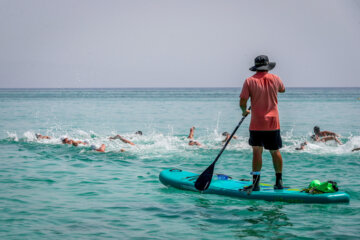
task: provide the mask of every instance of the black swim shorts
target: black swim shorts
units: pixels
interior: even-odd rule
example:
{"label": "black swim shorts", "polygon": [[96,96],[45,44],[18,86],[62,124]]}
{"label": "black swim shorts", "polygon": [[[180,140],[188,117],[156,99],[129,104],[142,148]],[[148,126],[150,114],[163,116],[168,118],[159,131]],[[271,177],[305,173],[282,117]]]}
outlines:
{"label": "black swim shorts", "polygon": [[268,150],[277,150],[281,148],[282,148],[282,140],[280,134],[280,130],[268,131],[254,131],[250,130],[250,134],[249,143],[252,146],[261,146]]}

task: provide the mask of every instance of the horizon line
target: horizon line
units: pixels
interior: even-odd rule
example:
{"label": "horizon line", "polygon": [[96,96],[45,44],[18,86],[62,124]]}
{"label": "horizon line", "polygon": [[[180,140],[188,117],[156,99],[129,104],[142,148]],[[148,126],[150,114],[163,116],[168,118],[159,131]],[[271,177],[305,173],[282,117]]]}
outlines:
{"label": "horizon line", "polygon": [[[0,87],[1,90],[24,89],[24,90],[29,89],[29,90],[34,89],[32,90],[39,89],[45,89],[43,90],[50,89],[56,90],[63,89],[232,89],[243,88],[241,87],[84,87],[86,88],[78,87],[8,87],[10,88],[4,87]],[[353,86],[349,87],[287,87],[287,89],[296,88],[326,88],[330,89],[335,88],[340,88],[344,89],[349,88],[360,88],[360,86]]]}

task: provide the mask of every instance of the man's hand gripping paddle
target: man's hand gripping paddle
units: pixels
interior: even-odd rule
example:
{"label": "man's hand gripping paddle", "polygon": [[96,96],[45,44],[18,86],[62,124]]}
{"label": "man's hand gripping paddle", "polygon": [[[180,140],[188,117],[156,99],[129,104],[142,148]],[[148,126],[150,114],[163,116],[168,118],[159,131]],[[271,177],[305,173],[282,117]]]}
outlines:
{"label": "man's hand gripping paddle", "polygon": [[[217,161],[218,160],[230,141],[233,137],[240,126],[246,117],[248,115],[242,117],[242,118],[234,130],[229,138],[224,145],[222,149],[219,153],[216,158],[213,162],[198,178],[195,183],[195,188],[200,191],[202,191],[206,190],[209,186],[211,182],[213,175],[215,165]],[[249,110],[252,108],[250,107],[247,109]]]}

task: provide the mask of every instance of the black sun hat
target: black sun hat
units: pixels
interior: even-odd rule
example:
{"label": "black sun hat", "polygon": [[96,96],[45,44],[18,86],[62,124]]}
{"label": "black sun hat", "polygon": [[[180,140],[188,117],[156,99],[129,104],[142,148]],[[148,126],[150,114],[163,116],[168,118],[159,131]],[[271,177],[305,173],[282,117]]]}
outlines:
{"label": "black sun hat", "polygon": [[276,63],[274,62],[269,62],[269,60],[267,56],[265,55],[259,55],[261,56],[257,56],[254,61],[256,65],[248,69],[252,71],[267,71],[271,70],[275,67]]}

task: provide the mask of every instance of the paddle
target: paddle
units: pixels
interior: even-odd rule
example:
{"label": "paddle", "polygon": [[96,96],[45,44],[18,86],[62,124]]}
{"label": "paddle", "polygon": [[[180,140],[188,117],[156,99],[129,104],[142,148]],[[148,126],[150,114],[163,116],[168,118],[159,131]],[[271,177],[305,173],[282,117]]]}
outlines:
{"label": "paddle", "polygon": [[[233,137],[236,132],[242,123],[246,116],[243,116],[239,123],[236,127],[232,133],[230,137],[226,142],[214,161],[198,178],[195,183],[195,188],[199,190],[199,191],[203,191],[207,189],[209,186],[211,182],[214,170],[214,167],[217,161],[218,160],[228,144]],[[249,110],[251,109],[251,105],[248,109]]]}

